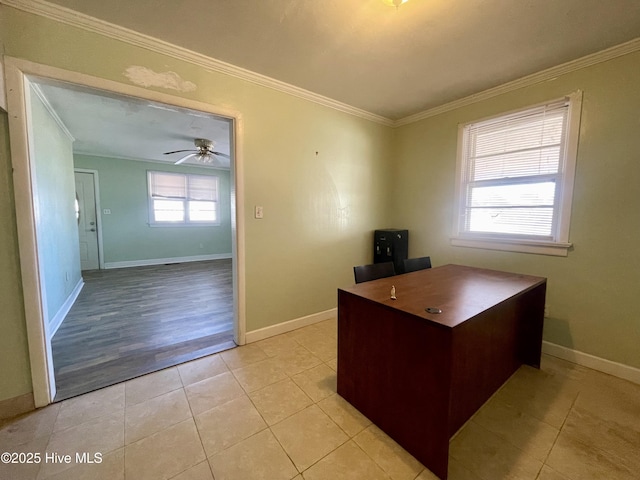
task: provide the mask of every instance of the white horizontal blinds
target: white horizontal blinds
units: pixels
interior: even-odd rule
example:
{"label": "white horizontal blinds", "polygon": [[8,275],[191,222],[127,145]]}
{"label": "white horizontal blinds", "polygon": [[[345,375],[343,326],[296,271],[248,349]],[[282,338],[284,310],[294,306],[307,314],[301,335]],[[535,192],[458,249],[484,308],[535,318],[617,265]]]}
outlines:
{"label": "white horizontal blinds", "polygon": [[191,223],[211,223],[217,221],[218,180],[217,176],[191,175],[178,173],[156,172],[149,171],[149,191],[151,198],[154,222]]}
{"label": "white horizontal blinds", "polygon": [[488,179],[521,177],[530,175],[551,174],[558,172],[562,142],[568,107],[568,101],[532,109],[518,114],[467,126],[469,137],[468,150],[469,180],[474,181]]}
{"label": "white horizontal blinds", "polygon": [[188,178],[189,190],[189,194],[188,198],[191,200],[208,201],[217,201],[217,177],[211,176],[199,176],[189,175]]}
{"label": "white horizontal blinds", "polygon": [[153,213],[153,218],[155,222],[183,222],[185,217],[184,208],[184,201],[187,191],[187,184],[184,175],[161,172],[149,172],[149,193],[152,199]]}
{"label": "white horizontal blinds", "polygon": [[466,192],[462,215],[462,231],[470,233],[503,234],[541,238],[552,238],[554,234],[557,190],[562,172],[565,133],[569,101],[562,101],[495,119],[465,126],[464,151]]}
{"label": "white horizontal blinds", "polygon": [[187,198],[187,185],[186,176],[181,174],[176,174],[161,172],[149,172],[150,194],[153,198],[160,198],[183,199]]}
{"label": "white horizontal blinds", "polygon": [[189,187],[189,219],[194,222],[212,222],[216,221],[217,215],[217,177],[211,176],[201,176],[189,175],[188,179]]}

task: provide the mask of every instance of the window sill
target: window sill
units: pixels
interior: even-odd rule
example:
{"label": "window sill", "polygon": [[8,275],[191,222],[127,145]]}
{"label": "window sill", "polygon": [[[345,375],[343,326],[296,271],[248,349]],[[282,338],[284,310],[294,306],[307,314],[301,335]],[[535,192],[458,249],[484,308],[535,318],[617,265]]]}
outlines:
{"label": "window sill", "polygon": [[566,257],[572,245],[571,243],[564,243],[548,242],[529,240],[525,241],[519,240],[495,239],[484,239],[455,237],[451,239],[451,245],[455,246],[473,248],[537,254],[555,256],[562,256]]}

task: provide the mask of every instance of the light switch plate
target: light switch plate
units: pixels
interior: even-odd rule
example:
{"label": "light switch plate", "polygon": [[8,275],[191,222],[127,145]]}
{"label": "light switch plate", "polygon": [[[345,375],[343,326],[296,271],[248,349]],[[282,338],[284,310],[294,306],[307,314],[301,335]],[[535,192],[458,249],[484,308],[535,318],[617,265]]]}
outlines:
{"label": "light switch plate", "polygon": [[263,217],[263,207],[261,206],[255,206],[255,218],[258,219],[262,219]]}

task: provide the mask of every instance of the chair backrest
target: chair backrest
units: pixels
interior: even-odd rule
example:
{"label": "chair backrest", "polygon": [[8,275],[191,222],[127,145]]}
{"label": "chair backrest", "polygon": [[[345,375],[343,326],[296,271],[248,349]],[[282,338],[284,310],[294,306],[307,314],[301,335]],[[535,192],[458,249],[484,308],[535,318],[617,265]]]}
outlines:
{"label": "chair backrest", "polygon": [[385,263],[380,263],[358,266],[354,266],[354,275],[356,283],[360,283],[373,280],[380,278],[390,277],[395,275],[395,271],[393,262],[383,262]]}
{"label": "chair backrest", "polygon": [[406,259],[404,261],[404,269],[405,273],[431,268],[431,261],[429,256],[425,256],[427,257],[422,257]]}

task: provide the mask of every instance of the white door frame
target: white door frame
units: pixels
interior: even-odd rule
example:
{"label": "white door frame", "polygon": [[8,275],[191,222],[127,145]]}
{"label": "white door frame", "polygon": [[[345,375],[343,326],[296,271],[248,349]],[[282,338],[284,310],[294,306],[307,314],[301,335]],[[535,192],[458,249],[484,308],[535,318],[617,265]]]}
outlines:
{"label": "white door frame", "polygon": [[234,340],[239,345],[244,345],[246,332],[245,313],[244,190],[242,138],[243,134],[242,118],[239,112],[205,103],[65,70],[11,57],[4,57],[9,119],[9,125],[19,247],[26,322],[34,400],[36,407],[42,407],[52,402],[55,395],[55,380],[53,374],[50,337],[46,323],[46,306],[42,300],[46,289],[39,268],[34,202],[34,197],[37,193],[33,180],[33,160],[30,156],[29,143],[30,139],[27,110],[26,95],[30,75],[62,81],[212,114],[228,118],[232,121],[232,152],[231,177],[232,241],[234,308]]}
{"label": "white door frame", "polygon": [[96,170],[80,168],[74,168],[74,173],[87,173],[93,175],[94,195],[96,214],[97,241],[99,269],[104,269],[103,244],[101,214],[99,183],[99,172]]}

